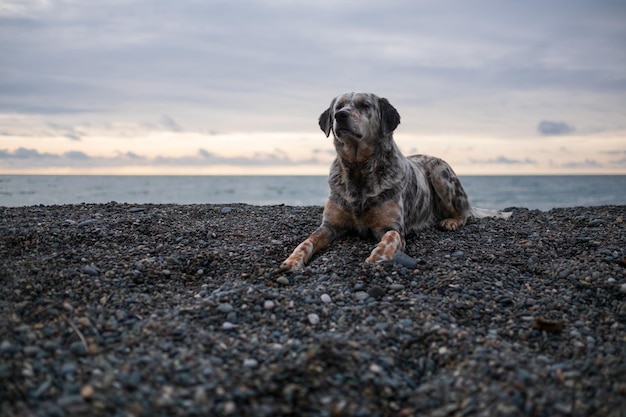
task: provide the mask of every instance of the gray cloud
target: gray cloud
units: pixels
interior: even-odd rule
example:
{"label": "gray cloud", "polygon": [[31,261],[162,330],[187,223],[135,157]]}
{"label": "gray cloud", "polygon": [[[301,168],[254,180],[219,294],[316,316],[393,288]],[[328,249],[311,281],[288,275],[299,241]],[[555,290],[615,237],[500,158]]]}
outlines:
{"label": "gray cloud", "polygon": [[46,123],[52,128],[53,128],[56,134],[59,134],[69,139],[76,141],[81,141],[83,136],[84,135],[77,131],[74,127],[68,126],[63,125],[52,122]]}
{"label": "gray cloud", "polygon": [[183,131],[181,127],[174,119],[167,115],[163,115],[161,118],[161,125],[167,129],[168,130],[174,132],[178,132]]}
{"label": "gray cloud", "polygon": [[269,153],[257,153],[249,157],[244,156],[226,157],[215,154],[203,149],[199,149],[196,155],[178,157],[160,156],[149,158],[132,152],[120,153],[113,157],[92,156],[80,151],[69,151],[61,154],[47,153],[41,153],[35,149],[19,148],[13,151],[0,150],[0,161],[4,161],[4,165],[20,169],[28,169],[36,166],[41,168],[65,166],[82,167],[104,167],[134,165],[139,166],[159,165],[168,166],[200,166],[222,165],[254,167],[259,166],[298,166],[308,164],[321,164],[326,166],[327,162],[314,158],[296,160],[288,157],[286,153],[279,149]]}
{"label": "gray cloud", "polygon": [[565,163],[561,165],[564,168],[573,169],[573,168],[577,169],[584,168],[599,168],[603,166],[604,165],[594,160],[588,159],[583,160],[585,161],[576,161]]}
{"label": "gray cloud", "polygon": [[493,164],[516,165],[524,165],[522,164],[529,165],[535,164],[538,162],[535,160],[530,158],[518,159],[514,159],[503,156],[498,156],[497,158],[480,160],[472,159],[471,158],[471,162],[475,164]]}
{"label": "gray cloud", "polygon": [[541,135],[547,136],[566,135],[574,132],[575,131],[574,127],[564,122],[551,121],[547,120],[543,120],[538,123],[537,130]]}
{"label": "gray cloud", "polygon": [[4,150],[0,150],[0,159],[7,159],[5,160],[14,159],[20,160],[35,159],[41,159],[46,158],[51,159],[55,159],[59,158],[59,155],[48,153],[41,153],[34,149],[29,149],[21,147],[13,151]]}

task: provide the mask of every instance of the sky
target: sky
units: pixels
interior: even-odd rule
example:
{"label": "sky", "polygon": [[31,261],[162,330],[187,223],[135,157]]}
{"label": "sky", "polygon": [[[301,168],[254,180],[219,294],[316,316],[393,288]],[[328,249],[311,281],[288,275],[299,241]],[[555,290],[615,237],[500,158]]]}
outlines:
{"label": "sky", "polygon": [[273,0],[0,0],[0,174],[293,175],[325,175],[334,156],[332,142],[319,128],[317,119],[334,97],[349,91],[371,92],[388,99],[402,117],[394,136],[402,152],[431,154],[447,160],[459,175],[568,174],[626,174],[626,3],[622,0],[433,1],[411,0],[327,0],[305,1]]}

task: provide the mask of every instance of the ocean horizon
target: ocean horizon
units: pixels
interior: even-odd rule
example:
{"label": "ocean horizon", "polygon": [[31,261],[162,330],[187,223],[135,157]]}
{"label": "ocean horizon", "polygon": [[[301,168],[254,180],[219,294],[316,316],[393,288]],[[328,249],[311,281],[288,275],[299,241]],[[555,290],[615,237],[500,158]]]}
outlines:
{"label": "ocean horizon", "polygon": [[[87,175],[0,175],[0,206],[14,207],[19,206],[117,202],[135,204],[226,204],[243,203],[257,205],[268,205],[319,206],[325,203],[329,191],[326,176],[139,176]],[[551,175],[511,176],[507,175],[481,176],[459,176],[472,205],[478,207],[500,209],[512,207],[522,207],[544,211],[559,207],[610,205],[626,205],[626,175]]]}

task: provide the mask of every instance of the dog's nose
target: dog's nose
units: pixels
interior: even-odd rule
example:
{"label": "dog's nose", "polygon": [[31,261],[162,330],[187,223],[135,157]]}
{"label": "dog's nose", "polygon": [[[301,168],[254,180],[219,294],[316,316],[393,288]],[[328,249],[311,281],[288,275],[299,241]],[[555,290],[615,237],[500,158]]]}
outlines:
{"label": "dog's nose", "polygon": [[337,122],[339,122],[346,121],[349,117],[349,112],[346,110],[341,110],[335,113],[335,118]]}

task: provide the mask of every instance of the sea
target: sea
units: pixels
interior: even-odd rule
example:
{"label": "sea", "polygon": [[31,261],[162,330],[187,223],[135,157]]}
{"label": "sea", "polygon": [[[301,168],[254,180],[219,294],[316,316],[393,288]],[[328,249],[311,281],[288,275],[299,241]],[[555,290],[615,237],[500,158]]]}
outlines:
{"label": "sea", "polygon": [[[134,204],[227,204],[242,203],[261,205],[319,206],[324,204],[329,192],[326,176],[90,176],[56,175],[0,175],[0,206],[15,207],[21,206],[116,202]],[[626,205],[626,175],[603,175],[569,176],[461,176],[461,181],[474,207],[501,209],[513,207],[522,207],[547,211],[553,208],[563,207],[609,205]]]}

